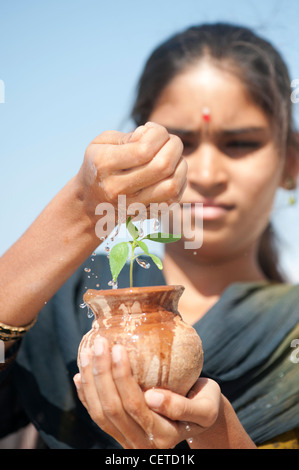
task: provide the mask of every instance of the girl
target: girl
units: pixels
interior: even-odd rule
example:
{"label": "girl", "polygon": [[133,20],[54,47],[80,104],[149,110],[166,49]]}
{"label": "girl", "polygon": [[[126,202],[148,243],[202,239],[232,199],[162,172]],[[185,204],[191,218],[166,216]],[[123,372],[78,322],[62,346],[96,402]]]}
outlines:
{"label": "girl", "polygon": [[[193,448],[254,448],[270,441],[288,439],[295,443],[299,422],[295,364],[289,358],[291,341],[298,337],[298,287],[284,284],[273,253],[269,220],[275,192],[278,187],[295,187],[298,170],[296,135],[292,126],[289,76],[283,61],[271,45],[246,28],[217,24],[191,28],[171,38],[155,50],[149,59],[142,74],[132,115],[139,128],[132,134],[104,132],[88,146],[81,170],[52,202],[19,241],[2,259],[0,268],[5,274],[1,290],[6,299],[1,315],[2,329],[8,331],[6,339],[12,339],[13,326],[22,341],[7,342],[7,360],[2,376],[3,403],[11,402],[12,392],[21,403],[5,421],[23,422],[22,408],[39,430],[48,447],[84,447],[169,448],[187,440]],[[152,269],[145,271],[140,268],[134,277],[136,285],[169,283],[185,285],[179,309],[185,321],[193,324],[202,339],[205,358],[203,373],[186,398],[164,390],[151,390],[143,394],[132,378],[126,353],[120,345],[114,346],[111,356],[105,340],[98,341],[92,356],[83,352],[80,373],[76,374],[76,348],[90,324],[78,308],[86,283],[80,265],[96,248],[98,241],[92,229],[95,223],[95,205],[102,201],[116,204],[118,194],[126,194],[128,204],[135,200],[144,203],[178,200],[191,203],[192,224],[196,225],[195,203],[203,203],[203,246],[196,251],[184,249],[184,240],[166,247],[163,276]],[[110,277],[106,256],[98,256],[88,263],[100,274],[102,287]],[[22,256],[22,271],[16,276],[18,256]],[[81,403],[77,399],[71,382],[73,376]],[[45,302],[34,328],[29,328]],[[45,259],[45,250],[52,255]]]}

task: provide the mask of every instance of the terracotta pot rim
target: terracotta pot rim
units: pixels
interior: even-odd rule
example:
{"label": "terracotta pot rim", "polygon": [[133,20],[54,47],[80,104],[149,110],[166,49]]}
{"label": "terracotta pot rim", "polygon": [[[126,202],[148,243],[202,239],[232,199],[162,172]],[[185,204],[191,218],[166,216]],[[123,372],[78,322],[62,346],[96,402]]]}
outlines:
{"label": "terracotta pot rim", "polygon": [[94,289],[88,289],[84,295],[88,294],[93,296],[103,296],[107,297],[112,296],[119,296],[132,294],[135,295],[139,293],[142,294],[146,294],[152,292],[169,292],[177,290],[178,291],[182,291],[185,289],[183,285],[160,285],[156,286],[149,286],[135,287],[131,287],[112,289],[104,289],[100,290]]}

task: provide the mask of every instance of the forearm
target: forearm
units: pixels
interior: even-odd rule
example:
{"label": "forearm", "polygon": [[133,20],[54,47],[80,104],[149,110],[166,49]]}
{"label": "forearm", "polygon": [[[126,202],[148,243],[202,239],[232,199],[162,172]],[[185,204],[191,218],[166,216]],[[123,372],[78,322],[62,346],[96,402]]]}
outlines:
{"label": "forearm", "polygon": [[94,220],[85,213],[84,198],[75,178],[73,178],[57,195],[42,212],[23,235],[0,259],[0,276],[1,280],[0,289],[1,308],[0,321],[13,326],[19,326],[29,324],[36,316],[41,309],[70,276],[96,248],[99,242],[94,229]]}
{"label": "forearm", "polygon": [[221,405],[219,411],[218,417],[214,425],[194,438],[190,444],[190,447],[196,449],[255,449],[256,447],[251,439],[244,429],[232,407],[228,400],[222,395],[221,398]]}

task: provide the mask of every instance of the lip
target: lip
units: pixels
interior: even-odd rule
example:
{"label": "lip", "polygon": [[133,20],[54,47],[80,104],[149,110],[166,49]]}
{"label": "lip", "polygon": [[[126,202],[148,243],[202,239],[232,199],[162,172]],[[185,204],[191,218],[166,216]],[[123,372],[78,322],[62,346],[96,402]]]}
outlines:
{"label": "lip", "polygon": [[191,204],[191,211],[193,215],[197,215],[196,212],[196,204],[202,204],[202,208],[200,210],[200,216],[202,215],[203,220],[216,220],[225,217],[229,211],[230,211],[235,207],[232,205],[218,202],[211,200],[206,200],[202,201],[193,201]]}

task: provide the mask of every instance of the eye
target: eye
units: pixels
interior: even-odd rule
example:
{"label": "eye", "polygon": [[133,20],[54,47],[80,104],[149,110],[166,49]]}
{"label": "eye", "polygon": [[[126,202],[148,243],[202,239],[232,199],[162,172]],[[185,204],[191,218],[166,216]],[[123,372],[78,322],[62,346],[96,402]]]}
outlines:
{"label": "eye", "polygon": [[260,144],[259,142],[253,141],[240,140],[237,140],[229,142],[225,145],[228,147],[235,148],[259,148]]}
{"label": "eye", "polygon": [[259,149],[262,145],[260,141],[252,140],[233,139],[223,144],[222,149],[223,152],[232,157],[241,157],[253,152]]}

